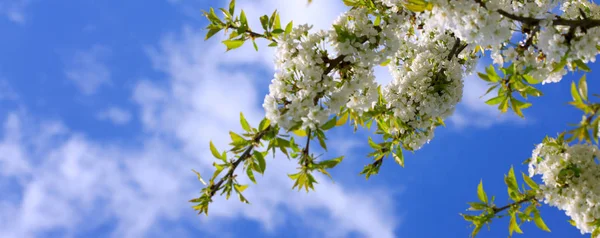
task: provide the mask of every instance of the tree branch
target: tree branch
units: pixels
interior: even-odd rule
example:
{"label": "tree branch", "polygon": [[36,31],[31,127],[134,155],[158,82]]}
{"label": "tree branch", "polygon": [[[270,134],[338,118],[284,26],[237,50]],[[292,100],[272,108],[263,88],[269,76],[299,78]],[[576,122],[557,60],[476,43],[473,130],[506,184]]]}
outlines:
{"label": "tree branch", "polygon": [[515,205],[519,205],[526,202],[530,202],[537,199],[535,199],[535,196],[534,196],[528,196],[523,199],[518,201],[504,206],[499,208],[494,207],[493,210],[495,214],[507,209]]}
{"label": "tree branch", "polygon": [[255,146],[254,143],[259,143],[262,138],[272,127],[268,126],[266,129],[261,131],[255,135],[252,140],[252,143],[237,160],[235,160],[229,168],[229,169],[226,175],[222,177],[219,181],[211,186],[210,187],[210,197],[212,198],[217,191],[221,189],[221,187],[226,180],[232,179],[234,173],[239,164],[248,159],[252,156],[252,152]]}

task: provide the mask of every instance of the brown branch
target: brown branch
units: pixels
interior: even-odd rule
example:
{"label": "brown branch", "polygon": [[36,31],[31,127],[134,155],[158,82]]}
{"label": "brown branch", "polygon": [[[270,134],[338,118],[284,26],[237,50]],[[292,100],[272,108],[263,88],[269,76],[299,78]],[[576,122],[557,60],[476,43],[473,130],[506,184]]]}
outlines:
{"label": "brown branch", "polygon": [[[275,43],[277,43],[277,41],[271,37],[266,36],[266,35],[255,32],[248,29],[247,29],[243,32],[249,35],[252,39],[259,38],[264,38],[271,41]],[[232,26],[233,25],[228,25],[227,28],[228,29],[238,30],[238,27]]]}
{"label": "brown branch", "polygon": [[266,129],[261,131],[255,135],[252,140],[252,143],[237,160],[235,160],[229,168],[229,169],[226,175],[222,177],[219,181],[211,186],[210,187],[210,197],[212,198],[217,191],[221,189],[221,187],[226,180],[232,179],[234,173],[239,164],[248,159],[252,156],[252,152],[255,146],[254,143],[258,143],[266,133],[267,132],[271,129],[273,129],[269,125]]}
{"label": "brown branch", "polygon": [[509,204],[499,208],[494,207],[493,210],[495,214],[502,211],[507,209],[515,205],[519,205],[526,202],[530,202],[537,199],[535,199],[535,196],[527,196],[525,198],[514,203]]}

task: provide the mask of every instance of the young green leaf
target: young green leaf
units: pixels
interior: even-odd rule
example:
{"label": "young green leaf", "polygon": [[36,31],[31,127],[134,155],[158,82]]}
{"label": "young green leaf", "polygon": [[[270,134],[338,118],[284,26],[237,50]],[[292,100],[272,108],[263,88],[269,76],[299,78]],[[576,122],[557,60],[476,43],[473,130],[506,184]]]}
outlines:
{"label": "young green leaf", "polygon": [[260,170],[259,172],[262,174],[264,174],[266,167],[266,162],[264,157],[262,153],[258,151],[254,151],[254,157],[256,160],[258,164],[258,166]]}
{"label": "young green leaf", "polygon": [[511,169],[509,171],[508,175],[505,176],[505,182],[508,188],[508,193],[511,198],[511,199],[516,200],[518,199],[518,196],[520,193],[517,182],[516,177],[514,171],[514,169],[511,165]]}
{"label": "young green leaf", "polygon": [[206,186],[207,186],[207,184],[203,179],[200,174],[200,173],[193,169],[191,170],[196,174],[199,181]]}
{"label": "young green leaf", "polygon": [[539,211],[535,210],[533,214],[534,214],[534,222],[539,229],[549,232],[551,232],[551,230],[550,230],[542,219],[539,213]]}
{"label": "young green leaf", "polygon": [[286,25],[285,32],[286,34],[290,34],[293,28],[293,21],[291,21]]}
{"label": "young green leaf", "polygon": [[491,83],[492,82],[499,82],[501,79],[496,72],[493,65],[491,63],[486,69],[487,75]]}
{"label": "young green leaf", "polygon": [[214,157],[222,160],[222,156],[220,154],[217,149],[212,142],[211,140],[210,142],[210,150],[212,154]]}
{"label": "young green leaf", "polygon": [[205,40],[207,40],[217,33],[223,29],[221,28],[212,28],[211,30],[210,28],[205,38]]}
{"label": "young green leaf", "polygon": [[328,130],[334,127],[335,127],[337,121],[337,117],[334,117],[332,118],[320,127],[322,128],[320,129],[327,130]]}
{"label": "young green leaf", "polygon": [[505,100],[506,98],[506,96],[505,95],[501,95],[490,99],[485,102],[486,104],[490,105],[494,105],[499,104]]}
{"label": "young green leaf", "polygon": [[581,59],[577,59],[579,60],[574,61],[575,65],[581,70],[586,72],[590,72],[591,70]]}
{"label": "young green leaf", "polygon": [[231,0],[229,4],[229,12],[232,16],[234,15],[235,7],[235,0]]}
{"label": "young green leaf", "polygon": [[586,79],[586,75],[584,75],[580,78],[579,82],[579,86],[578,91],[580,95],[584,102],[588,100],[588,91]]}
{"label": "young green leaf", "polygon": [[244,138],[237,134],[231,131],[229,133],[232,140],[232,144],[235,145],[241,145],[245,144],[246,140]]}
{"label": "young green leaf", "polygon": [[509,223],[509,233],[512,237],[513,232],[518,232],[516,233],[522,234],[523,233],[518,224],[516,218],[515,213],[511,213],[511,217]]}
{"label": "young green leaf", "polygon": [[336,166],[343,160],[344,156],[342,156],[329,160],[322,161],[317,164],[320,167],[324,169],[330,169],[335,167]]}
{"label": "young green leaf", "polygon": [[307,136],[307,132],[304,130],[299,129],[297,130],[291,131],[296,135],[301,137],[305,137]]}
{"label": "young green leaf", "polygon": [[259,130],[262,131],[266,129],[267,129],[267,128],[270,124],[270,120],[266,118],[265,118],[260,122],[259,126]]}
{"label": "young green leaf", "polygon": [[539,84],[541,81],[538,80],[529,75],[525,74],[527,75],[522,75],[522,76],[525,80],[527,83],[532,84]]}
{"label": "young green leaf", "polygon": [[398,147],[394,153],[392,154],[395,161],[397,163],[401,166],[404,167],[404,158],[402,148],[398,146]]}
{"label": "young green leaf", "polygon": [[477,191],[478,197],[480,201],[486,204],[488,204],[488,198],[486,192],[484,190],[482,180],[480,180],[480,182],[478,186]]}
{"label": "young green leaf", "polygon": [[222,42],[227,47],[227,51],[228,51],[241,47],[244,43],[246,41],[242,40],[226,40]]}
{"label": "young green leaf", "polygon": [[534,190],[538,190],[539,188],[538,184],[534,181],[528,176],[524,173],[522,171],[522,175],[523,179],[528,186],[532,189]]}
{"label": "young green leaf", "polygon": [[245,185],[235,184],[234,187],[237,192],[241,193],[247,188],[248,188],[249,185]]}
{"label": "young green leaf", "polygon": [[252,171],[252,168],[249,166],[246,170],[247,175],[251,181],[255,184],[256,184],[256,181],[254,175]]}
{"label": "young green leaf", "polygon": [[344,112],[346,113],[342,114],[336,123],[336,126],[340,126],[344,125],[347,121],[349,116],[349,113],[348,112]]}
{"label": "young green leaf", "polygon": [[245,118],[243,114],[243,113],[240,112],[240,122],[243,129],[248,132],[251,132],[251,127]]}

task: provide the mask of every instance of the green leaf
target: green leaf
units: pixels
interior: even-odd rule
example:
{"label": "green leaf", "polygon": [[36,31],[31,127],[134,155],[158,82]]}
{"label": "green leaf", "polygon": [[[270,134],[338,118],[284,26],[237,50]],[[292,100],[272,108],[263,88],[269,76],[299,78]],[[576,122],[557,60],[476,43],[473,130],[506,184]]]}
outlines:
{"label": "green leaf", "polygon": [[225,19],[230,19],[232,16],[229,12],[222,8],[220,8],[220,9],[225,16]]}
{"label": "green leaf", "polygon": [[396,163],[397,163],[401,166],[404,167],[404,160],[402,148],[399,145],[398,147],[392,155]]}
{"label": "green leaf", "polygon": [[378,15],[377,16],[373,24],[375,25],[373,26],[379,26],[381,21],[381,17],[382,16]]}
{"label": "green leaf", "polygon": [[340,126],[344,125],[347,121],[349,116],[349,113],[348,112],[344,112],[346,113],[342,114],[336,123],[336,126]]}
{"label": "green leaf", "polygon": [[501,80],[501,79],[496,72],[493,65],[491,63],[486,69],[487,75],[491,83],[492,82],[497,82]]}
{"label": "green leaf", "polygon": [[293,21],[291,21],[286,25],[285,32],[286,34],[290,34],[293,28]]}
{"label": "green leaf", "polygon": [[342,156],[329,160],[322,161],[317,164],[320,168],[326,169],[330,169],[335,167],[336,166],[343,160],[344,156]]}
{"label": "green leaf", "polygon": [[518,232],[516,233],[522,234],[523,233],[518,224],[516,218],[515,213],[511,213],[511,216],[509,224],[509,233],[512,237],[513,232]]}
{"label": "green leaf", "polygon": [[204,15],[213,23],[218,24],[223,24],[223,23],[218,17],[214,11],[214,9],[212,8],[210,8],[209,13],[205,12],[204,11]]}
{"label": "green leaf", "polygon": [[229,13],[232,15],[234,15],[235,5],[235,0],[231,0],[229,4]]}
{"label": "green leaf", "polygon": [[470,208],[467,210],[473,211],[477,211],[484,210],[488,207],[486,203],[473,202],[469,202]]}
{"label": "green leaf", "polygon": [[256,160],[258,164],[260,171],[258,171],[262,174],[264,174],[266,167],[266,162],[264,157],[262,153],[257,151],[254,151],[254,157]]}
{"label": "green leaf", "polygon": [[573,62],[577,65],[577,67],[583,71],[588,72],[592,71],[591,70],[582,60],[579,59]]}
{"label": "green leaf", "polygon": [[532,189],[534,190],[538,190],[539,188],[538,184],[534,181],[528,176],[524,173],[522,171],[522,175],[523,179],[528,186]]}
{"label": "green leaf", "polygon": [[497,84],[489,88],[488,89],[480,98],[488,94],[493,90],[497,88],[499,85],[500,84]]}
{"label": "green leaf", "polygon": [[539,229],[549,232],[551,232],[551,230],[550,230],[542,219],[538,211],[536,209],[533,214],[534,214],[534,222]]}
{"label": "green leaf", "polygon": [[326,151],[327,151],[327,148],[325,140],[326,138],[322,131],[320,130],[318,130],[317,133],[317,138],[321,147]]}
{"label": "green leaf", "polygon": [[266,129],[267,129],[267,128],[270,124],[270,120],[266,118],[265,118],[260,122],[259,126],[259,130],[262,131]]}
{"label": "green leaf", "polygon": [[219,28],[212,28],[214,29],[210,29],[207,34],[205,38],[205,40],[207,40],[217,33],[223,29]]}
{"label": "green leaf", "polygon": [[266,15],[264,15],[259,18],[262,26],[264,30],[268,30],[268,23],[269,17]]}
{"label": "green leaf", "polygon": [[586,75],[584,75],[580,78],[579,82],[579,86],[578,91],[580,95],[584,102],[588,100],[588,89],[586,79]]}
{"label": "green leaf", "polygon": [[503,113],[507,112],[509,103],[507,96],[500,104],[498,108],[502,113]]}
{"label": "green leaf", "polygon": [[494,105],[499,104],[505,100],[506,98],[506,96],[505,95],[501,95],[490,99],[485,102],[486,104],[490,105]]}
{"label": "green leaf", "polygon": [[199,181],[206,186],[207,186],[207,184],[202,178],[199,172],[198,172],[193,169],[191,170],[196,174]]}
{"label": "green leaf", "polygon": [[235,145],[240,145],[245,144],[246,140],[244,138],[237,134],[231,131],[229,133],[232,140],[232,144]]}
{"label": "green leaf", "polygon": [[529,95],[533,96],[538,97],[543,95],[542,92],[535,88],[530,86],[527,86],[523,92]]}
{"label": "green leaf", "polygon": [[[273,29],[281,29],[281,26],[279,13],[274,13],[274,18]],[[281,32],[283,32],[282,30]]]}
{"label": "green leaf", "polygon": [[482,180],[480,180],[480,182],[478,186],[477,191],[478,197],[480,201],[486,204],[488,204],[488,198],[486,192],[484,190]]}
{"label": "green leaf", "polygon": [[477,73],[479,77],[485,81],[490,82],[492,82],[490,78],[489,78],[487,74],[484,74],[480,72]]}
{"label": "green leaf", "polygon": [[225,158],[221,156],[217,149],[212,142],[211,140],[210,142],[210,150],[212,154],[215,158],[223,160],[225,162],[226,162],[226,158],[224,159]]}
{"label": "green leaf", "polygon": [[327,130],[328,130],[334,127],[335,127],[337,121],[337,117],[334,117],[332,118],[320,127],[322,128],[320,129]]}
{"label": "green leaf", "polygon": [[243,114],[243,113],[240,112],[240,121],[242,128],[246,131],[251,132],[251,127],[245,118]]}
{"label": "green leaf", "polygon": [[295,135],[302,137],[306,137],[307,135],[306,131],[301,129],[296,130],[292,131]]}
{"label": "green leaf", "polygon": [[525,80],[527,83],[532,84],[539,84],[541,81],[538,80],[529,75],[522,75],[522,76]]}
{"label": "green leaf", "polygon": [[577,89],[575,82],[572,82],[571,87],[571,93],[572,97],[575,102],[582,102],[582,100]]}
{"label": "green leaf", "polygon": [[530,107],[532,105],[529,103],[524,103],[514,98],[512,98],[510,99],[513,110],[517,115],[523,118],[524,116],[521,110],[521,109]]}
{"label": "green leaf", "polygon": [[591,237],[594,238],[599,237],[600,235],[600,226],[596,227],[592,232]]}
{"label": "green leaf", "polygon": [[378,144],[373,141],[371,137],[368,138],[368,143],[373,149],[377,150],[381,149],[381,145]]}
{"label": "green leaf", "polygon": [[386,60],[380,64],[380,66],[384,66],[384,67],[388,65],[391,61],[391,59],[388,59]]}
{"label": "green leaf", "polygon": [[[556,73],[560,71],[565,67],[567,63],[566,59],[562,59],[559,63],[554,64],[554,68],[553,69],[551,72],[552,73]],[[567,56],[566,54],[565,56]],[[568,55],[568,52],[567,53]]]}
{"label": "green leaf", "polygon": [[511,198],[511,199],[516,200],[518,199],[518,196],[520,193],[515,175],[514,170],[514,169],[511,165],[511,169],[509,171],[508,175],[505,176],[505,182],[508,188],[508,193]]}
{"label": "green leaf", "polygon": [[249,185],[245,185],[235,184],[234,187],[237,192],[241,193],[247,188],[248,188]]}
{"label": "green leaf", "polygon": [[222,42],[227,47],[227,51],[235,49],[241,47],[244,43],[246,41],[242,40],[226,40]]}
{"label": "green leaf", "polygon": [[240,21],[241,25],[246,26],[247,26],[248,22],[247,24],[247,19],[244,11],[242,10],[240,14]]}
{"label": "green leaf", "polygon": [[256,181],[254,175],[252,171],[252,169],[250,166],[246,169],[247,175],[251,181],[255,184],[256,184]]}

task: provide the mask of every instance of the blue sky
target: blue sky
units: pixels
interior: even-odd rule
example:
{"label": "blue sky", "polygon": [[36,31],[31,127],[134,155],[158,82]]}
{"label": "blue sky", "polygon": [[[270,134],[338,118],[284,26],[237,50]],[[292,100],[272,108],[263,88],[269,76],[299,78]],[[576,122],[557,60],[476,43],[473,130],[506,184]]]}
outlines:
{"label": "blue sky", "polygon": [[[499,205],[508,202],[503,177],[513,163],[517,171],[527,171],[521,164],[546,134],[555,135],[580,119],[580,113],[568,106],[570,82],[581,75],[570,74],[560,83],[542,86],[545,97],[531,100],[535,105],[525,112],[527,119],[498,114],[495,108],[485,105],[479,97],[486,89],[482,81],[472,77],[465,79],[465,96],[447,127],[437,129],[434,140],[419,151],[406,155],[406,169],[386,160],[379,175],[367,180],[357,174],[367,162],[366,132],[352,133],[350,127],[331,130],[328,157],[348,156],[333,172],[335,183],[322,176],[316,193],[294,192],[286,173],[294,171],[294,162],[279,157],[268,161],[267,174],[245,192],[252,205],[219,199],[212,205],[209,217],[195,215],[187,201],[202,189],[191,169],[210,174],[212,159],[208,150],[209,139],[224,150],[229,130],[239,130],[238,115],[241,110],[254,125],[263,117],[262,101],[273,73],[272,51],[264,46],[258,53],[248,46],[227,54],[217,39],[203,42],[206,22],[199,13],[203,8],[224,6],[226,2],[179,0],[132,1],[72,1],[10,0],[0,2],[0,28],[3,43],[0,49],[0,237],[467,237],[471,230],[458,214],[467,208],[466,202],[476,200],[476,186],[482,178],[488,195],[495,194]],[[304,1],[257,0],[238,3],[256,23],[259,15],[279,9],[283,19],[324,28],[344,9],[340,1],[317,1],[307,9]],[[552,233],[541,232],[532,224],[523,225],[524,237],[580,237],[579,231],[569,225],[563,212],[546,206],[541,212]],[[508,220],[498,220],[478,237],[506,237]],[[590,92],[599,86],[593,72],[588,74]],[[384,68],[376,73],[381,82],[390,81]]]}

